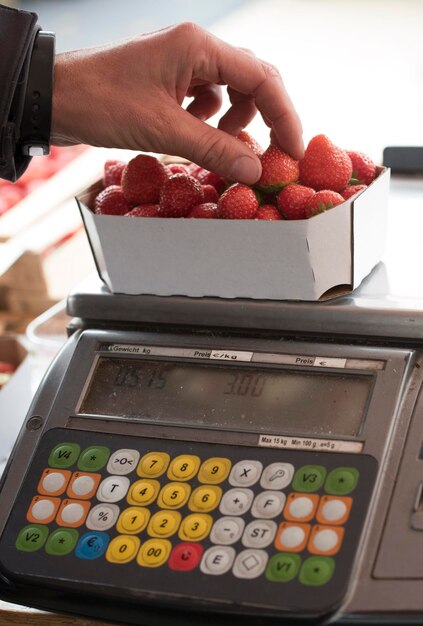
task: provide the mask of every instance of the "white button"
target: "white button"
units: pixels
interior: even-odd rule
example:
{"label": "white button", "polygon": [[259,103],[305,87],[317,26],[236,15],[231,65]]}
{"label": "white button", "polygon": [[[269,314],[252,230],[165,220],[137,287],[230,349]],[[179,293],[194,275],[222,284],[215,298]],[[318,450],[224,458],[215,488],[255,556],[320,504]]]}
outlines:
{"label": "white button", "polygon": [[242,542],[245,547],[252,548],[264,548],[270,545],[273,540],[277,529],[277,525],[274,521],[266,520],[254,520],[247,525],[243,535]]}
{"label": "white button", "polygon": [[252,515],[255,517],[269,519],[275,517],[281,513],[285,504],[286,496],[284,493],[276,491],[264,491],[255,498],[252,509]]}
{"label": "white button", "polygon": [[92,530],[106,530],[114,526],[118,518],[120,511],[119,507],[115,504],[102,504],[97,505],[92,508],[87,519],[86,524],[87,527]]}
{"label": "white button", "polygon": [[221,501],[220,508],[220,512],[224,515],[242,515],[250,508],[254,495],[252,490],[248,489],[231,489],[225,493]]}
{"label": "white button", "polygon": [[301,518],[307,517],[312,513],[314,506],[313,501],[309,498],[305,496],[300,496],[290,501],[289,505],[288,512],[292,517],[300,519]]}
{"label": "white button", "polygon": [[236,517],[224,517],[217,520],[214,525],[211,532],[210,539],[213,543],[218,544],[229,545],[234,543],[240,539],[246,522],[242,518]]}
{"label": "white button", "polygon": [[264,489],[271,489],[275,490],[282,489],[291,483],[294,473],[294,466],[289,463],[273,463],[265,468],[263,472],[260,484]]}
{"label": "white button", "polygon": [[338,535],[334,530],[328,529],[323,529],[325,530],[317,531],[313,538],[313,544],[314,548],[320,552],[327,552],[332,550],[337,545],[339,540]]}
{"label": "white button", "polygon": [[55,508],[55,504],[49,500],[41,499],[33,505],[31,509],[31,513],[34,519],[41,521],[46,519],[50,517],[54,512]]}
{"label": "white button", "polygon": [[60,514],[63,521],[68,524],[72,524],[76,523],[80,521],[84,515],[85,511],[84,507],[80,503],[74,502],[63,507]]}
{"label": "white button", "polygon": [[321,510],[322,516],[328,521],[334,522],[340,520],[346,515],[347,507],[344,501],[335,499],[326,501]]}
{"label": "white button", "polygon": [[235,464],[232,469],[229,478],[229,483],[233,486],[249,487],[256,483],[258,480],[262,471],[262,463],[258,461],[243,460]]}
{"label": "white button", "polygon": [[124,476],[110,476],[102,481],[99,486],[97,493],[98,500],[108,502],[116,502],[122,500],[125,496],[129,488],[130,482],[128,478]]}
{"label": "white button", "polygon": [[62,473],[56,472],[51,472],[45,476],[42,482],[42,487],[45,491],[53,493],[58,491],[63,488],[66,481],[65,477]]}
{"label": "white button", "polygon": [[267,551],[248,549],[238,554],[233,569],[233,573],[236,577],[248,579],[256,578],[262,574],[266,566],[268,558]]}
{"label": "white button", "polygon": [[95,481],[92,477],[87,475],[83,475],[75,479],[71,485],[71,489],[75,495],[80,496],[84,496],[90,493],[93,489],[95,485]]}
{"label": "white button", "polygon": [[279,537],[280,543],[289,548],[296,548],[304,542],[305,537],[305,533],[304,529],[298,526],[291,526],[283,529]]}
{"label": "white button", "polygon": [[233,547],[217,546],[213,546],[206,551],[200,565],[200,569],[204,574],[220,575],[226,573],[232,566],[236,553]]}
{"label": "white button", "polygon": [[113,453],[108,461],[107,470],[109,473],[119,475],[126,475],[136,469],[141,454],[137,450],[129,449],[120,449]]}

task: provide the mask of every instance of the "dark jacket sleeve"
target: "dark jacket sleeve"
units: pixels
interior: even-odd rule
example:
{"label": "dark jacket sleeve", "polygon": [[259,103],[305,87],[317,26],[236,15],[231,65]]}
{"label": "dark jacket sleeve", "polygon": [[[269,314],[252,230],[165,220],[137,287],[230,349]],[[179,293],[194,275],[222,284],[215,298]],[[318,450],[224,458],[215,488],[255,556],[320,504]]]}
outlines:
{"label": "dark jacket sleeve", "polygon": [[0,5],[0,178],[15,182],[27,167],[31,159],[16,151],[16,145],[19,139],[27,76],[33,47],[38,30],[36,14],[10,8]]}

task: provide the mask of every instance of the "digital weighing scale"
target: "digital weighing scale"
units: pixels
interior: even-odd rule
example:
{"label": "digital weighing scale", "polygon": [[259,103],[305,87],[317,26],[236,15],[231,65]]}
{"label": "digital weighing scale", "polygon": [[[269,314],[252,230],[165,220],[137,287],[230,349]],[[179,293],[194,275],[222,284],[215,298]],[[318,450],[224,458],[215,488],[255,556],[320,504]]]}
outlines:
{"label": "digital weighing scale", "polygon": [[97,280],[90,280],[67,299],[72,320],[69,339],[51,367],[34,400],[2,480],[0,495],[0,596],[8,601],[137,624],[290,624],[303,620],[348,624],[381,623],[408,624],[423,622],[423,289],[419,259],[422,227],[421,182],[394,181],[387,255],[355,293],[327,302],[310,303],[113,295]]}

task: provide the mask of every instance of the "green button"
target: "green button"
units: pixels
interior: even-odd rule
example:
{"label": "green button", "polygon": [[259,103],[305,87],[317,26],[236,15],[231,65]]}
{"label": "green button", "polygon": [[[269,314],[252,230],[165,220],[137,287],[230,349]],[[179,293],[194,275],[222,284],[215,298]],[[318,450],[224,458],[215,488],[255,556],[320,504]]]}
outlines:
{"label": "green button", "polygon": [[297,576],[301,563],[301,558],[298,554],[278,553],[273,555],[269,561],[266,571],[266,576],[268,580],[275,582],[289,582]]}
{"label": "green button", "polygon": [[292,486],[295,491],[308,492],[308,493],[317,491],[323,484],[326,474],[326,470],[323,466],[317,465],[305,465],[297,470],[294,476]]}
{"label": "green button", "polygon": [[77,461],[80,451],[80,447],[78,444],[65,442],[67,443],[61,443],[55,446],[51,452],[49,458],[48,462],[50,467],[61,468],[67,468],[73,465]]}
{"label": "green button", "polygon": [[299,580],[302,584],[310,586],[318,586],[326,584],[332,577],[335,567],[335,563],[333,559],[329,557],[315,556],[305,560],[300,570]]}
{"label": "green button", "polygon": [[82,453],[78,461],[78,469],[84,471],[97,471],[106,465],[108,459],[110,455],[110,451],[109,448],[102,446],[96,446],[85,449]]}
{"label": "green button", "polygon": [[15,544],[18,550],[28,552],[34,552],[40,549],[44,545],[49,533],[47,526],[32,524],[25,527],[20,531]]}
{"label": "green button", "polygon": [[325,485],[326,492],[332,495],[345,495],[351,493],[356,488],[359,477],[359,472],[356,468],[348,467],[340,467],[331,471],[328,475]]}
{"label": "green button", "polygon": [[71,553],[75,547],[79,537],[79,533],[74,529],[68,528],[70,529],[57,529],[48,538],[45,549],[48,554],[56,556],[62,556]]}

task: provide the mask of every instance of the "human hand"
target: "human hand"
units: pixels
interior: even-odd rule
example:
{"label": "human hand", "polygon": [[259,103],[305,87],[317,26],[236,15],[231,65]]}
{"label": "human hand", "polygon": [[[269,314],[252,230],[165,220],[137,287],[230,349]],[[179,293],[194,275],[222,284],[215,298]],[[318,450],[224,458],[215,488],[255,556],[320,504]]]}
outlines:
{"label": "human hand", "polygon": [[[247,145],[235,138],[239,131],[248,125],[258,110],[269,127],[272,142],[298,160],[303,154],[301,123],[277,70],[254,56],[252,52],[231,46],[193,23],[182,23],[115,44],[63,53],[56,58],[53,100],[52,141],[57,145],[86,144],[176,155],[186,158],[220,175],[248,184],[256,183],[261,173],[261,165],[258,158]],[[226,85],[231,105],[220,119],[217,129],[204,122],[220,110],[222,102],[221,85]],[[194,98],[185,110],[182,105],[186,96]]]}

